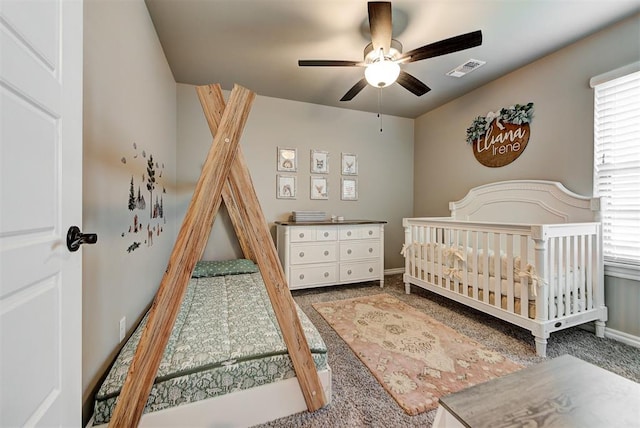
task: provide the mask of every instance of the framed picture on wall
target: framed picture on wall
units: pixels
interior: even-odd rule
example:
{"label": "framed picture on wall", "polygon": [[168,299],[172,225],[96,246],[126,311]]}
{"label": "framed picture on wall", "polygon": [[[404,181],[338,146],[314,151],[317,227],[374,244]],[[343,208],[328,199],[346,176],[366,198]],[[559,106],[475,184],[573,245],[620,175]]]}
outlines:
{"label": "framed picture on wall", "polygon": [[296,199],[296,177],[289,175],[277,175],[277,193],[276,195],[278,199]]}
{"label": "framed picture on wall", "polygon": [[358,175],[357,155],[349,153],[341,153],[341,164],[342,172],[341,170],[342,175]]}
{"label": "framed picture on wall", "polygon": [[351,178],[343,177],[341,180],[341,200],[349,201],[353,201],[358,200],[358,182],[357,178]]}
{"label": "framed picture on wall", "polygon": [[294,148],[283,148],[277,147],[277,171],[286,172],[297,172],[297,150]]}
{"label": "framed picture on wall", "polygon": [[324,151],[316,150],[311,150],[311,162],[310,169],[312,173],[329,174],[329,156],[328,152]]}
{"label": "framed picture on wall", "polygon": [[328,181],[326,177],[322,176],[310,176],[310,199],[328,199]]}

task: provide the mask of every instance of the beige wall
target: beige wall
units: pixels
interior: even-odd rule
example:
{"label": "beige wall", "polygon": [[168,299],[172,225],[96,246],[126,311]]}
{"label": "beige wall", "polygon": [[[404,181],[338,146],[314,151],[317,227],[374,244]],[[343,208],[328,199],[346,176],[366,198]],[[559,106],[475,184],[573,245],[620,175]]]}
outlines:
{"label": "beige wall", "polygon": [[[126,315],[128,330],[152,300],[166,266],[175,238],[175,208],[176,86],[143,0],[127,1],[88,0],[84,6],[84,124],[83,230],[98,233],[98,244],[83,249],[83,381],[84,401],[106,368],[119,344],[119,320]],[[166,187],[167,194],[162,194],[165,219],[152,219],[149,210],[151,199],[141,175],[146,173],[147,161],[151,155],[158,164],[156,190]],[[129,189],[132,177],[146,200],[146,209],[130,211],[128,207]],[[142,233],[129,233],[128,229],[135,214],[143,225]],[[154,234],[153,245],[149,246],[147,226],[164,229],[160,235]],[[141,242],[140,247],[132,252],[126,252],[131,242]]]}
{"label": "beige wall", "polygon": [[[371,219],[388,221],[385,231],[385,268],[401,268],[404,264],[400,251],[403,241],[402,218],[411,215],[413,189],[413,119],[383,116],[383,133],[379,132],[379,121],[374,114],[266,97],[257,95],[240,142],[265,216],[272,228],[274,221],[287,219],[292,210],[321,210],[350,219]],[[212,139],[193,86],[178,84],[178,187],[180,191],[178,205],[178,218],[182,218],[199,175],[201,166]],[[297,200],[276,199],[276,155],[278,146],[296,148],[298,155]],[[228,216],[223,214],[215,223],[212,234],[204,255],[205,259],[221,259],[237,257],[240,253]],[[329,151],[329,200],[313,200],[309,199],[310,181],[310,149]],[[340,201],[340,156],[341,152],[357,153],[359,168],[359,201]]]}
{"label": "beige wall", "polygon": [[[415,136],[414,216],[448,215],[448,201],[461,199],[469,188],[490,182],[521,178],[557,180],[573,191],[582,194],[592,194],[593,142],[593,92],[589,85],[590,78],[640,59],[640,14],[630,18],[511,73],[416,119]],[[465,141],[467,129],[475,117],[518,103],[522,103],[535,102],[535,115],[531,125],[530,141],[521,156],[507,167],[487,168],[475,160],[471,148]],[[640,306],[640,282],[606,277],[606,296],[610,319],[607,327],[640,337],[640,318],[637,311]]]}

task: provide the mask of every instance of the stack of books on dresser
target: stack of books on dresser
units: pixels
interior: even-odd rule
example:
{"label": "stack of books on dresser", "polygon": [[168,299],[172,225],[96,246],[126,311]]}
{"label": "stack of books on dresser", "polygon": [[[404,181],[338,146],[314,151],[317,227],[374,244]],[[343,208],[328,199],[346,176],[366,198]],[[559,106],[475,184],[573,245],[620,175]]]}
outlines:
{"label": "stack of books on dresser", "polygon": [[327,217],[326,212],[320,211],[292,211],[292,215],[291,217],[293,222],[308,222],[325,221]]}

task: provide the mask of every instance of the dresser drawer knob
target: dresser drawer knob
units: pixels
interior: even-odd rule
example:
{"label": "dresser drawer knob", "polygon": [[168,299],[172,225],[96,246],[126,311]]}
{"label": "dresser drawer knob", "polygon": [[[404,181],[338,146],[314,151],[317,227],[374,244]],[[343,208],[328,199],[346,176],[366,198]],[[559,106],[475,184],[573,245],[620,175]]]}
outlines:
{"label": "dresser drawer knob", "polygon": [[371,266],[369,269],[370,274],[371,273],[373,272],[373,268]]}
{"label": "dresser drawer knob", "polygon": [[302,257],[300,258],[304,257],[304,252],[300,252],[299,255],[299,257]]}
{"label": "dresser drawer knob", "polygon": [[329,255],[329,251],[327,250],[325,250],[324,253],[325,256],[328,256]]}
{"label": "dresser drawer knob", "polygon": [[325,272],[324,275],[325,278],[329,277],[329,272]]}
{"label": "dresser drawer knob", "polygon": [[326,232],[324,232],[324,237],[328,237],[329,236],[329,232],[324,231]]}
{"label": "dresser drawer knob", "polygon": [[350,232],[349,230],[347,233],[347,236],[351,236],[352,234],[351,230]]}
{"label": "dresser drawer knob", "polygon": [[368,234],[371,235],[373,235],[373,231],[371,230],[369,230]]}
{"label": "dresser drawer knob", "polygon": [[369,253],[372,253],[373,252],[373,248],[369,248]]}
{"label": "dresser drawer knob", "polygon": [[353,274],[352,273],[352,270],[348,270],[347,273],[349,275]]}
{"label": "dresser drawer knob", "polygon": [[300,274],[299,277],[300,280],[303,280],[304,278],[304,274]]}
{"label": "dresser drawer knob", "polygon": [[299,233],[299,238],[304,238],[304,233]]}
{"label": "dresser drawer knob", "polygon": [[350,254],[348,255],[352,254],[352,250],[350,249],[348,249],[347,252],[347,254]]}

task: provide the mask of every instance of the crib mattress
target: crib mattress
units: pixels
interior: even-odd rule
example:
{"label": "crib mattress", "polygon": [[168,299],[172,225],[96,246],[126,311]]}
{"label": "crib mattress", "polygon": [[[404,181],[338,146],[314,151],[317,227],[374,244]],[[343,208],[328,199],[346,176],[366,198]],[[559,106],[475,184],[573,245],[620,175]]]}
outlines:
{"label": "crib mattress", "polygon": [[[191,279],[158,370],[157,376],[145,408],[145,413],[205,399],[293,377],[295,372],[269,299],[260,273],[195,278]],[[94,425],[103,424],[109,421],[136,350],[147,316],[142,322],[121,351],[96,396],[94,410]],[[327,348],[320,335],[308,318],[296,305],[297,312],[318,370],[327,369]]]}

